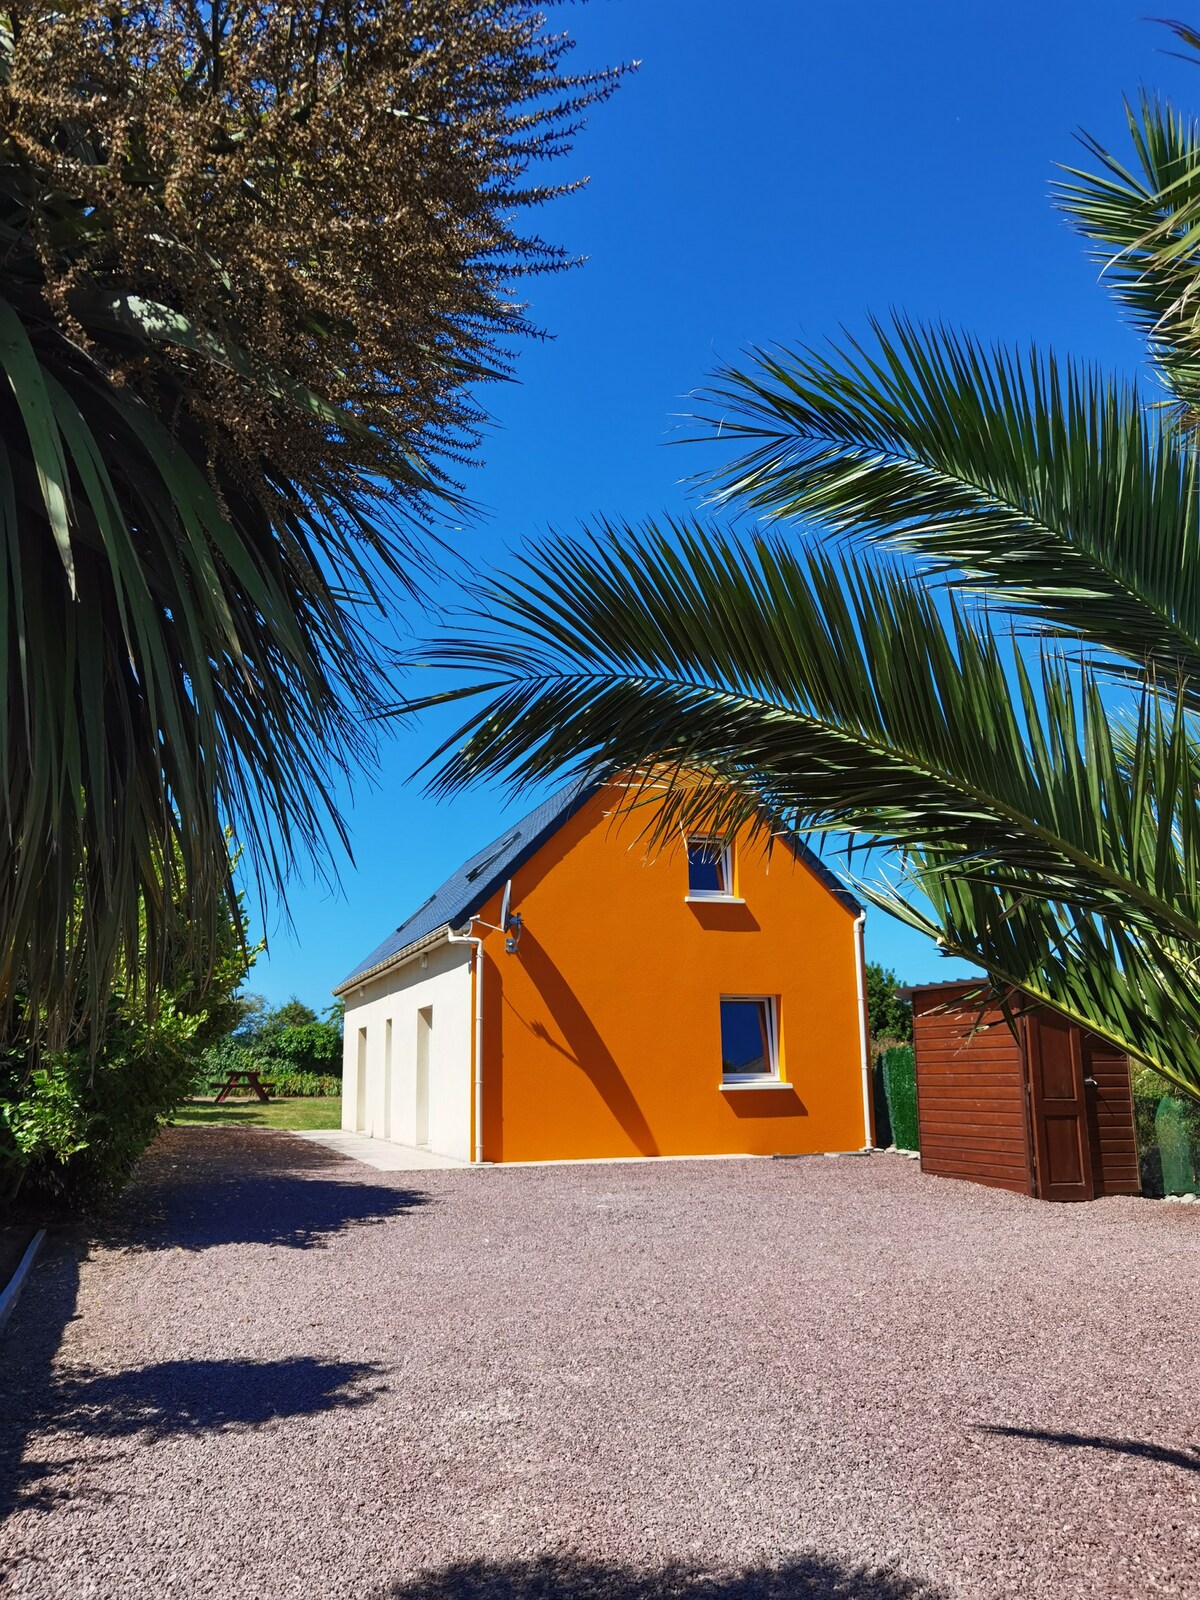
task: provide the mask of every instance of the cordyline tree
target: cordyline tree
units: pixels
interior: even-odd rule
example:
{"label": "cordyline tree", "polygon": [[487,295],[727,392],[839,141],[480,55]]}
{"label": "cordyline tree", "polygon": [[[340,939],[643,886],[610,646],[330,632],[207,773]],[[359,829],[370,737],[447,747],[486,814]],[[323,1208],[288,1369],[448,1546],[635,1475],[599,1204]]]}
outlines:
{"label": "cordyline tree", "polygon": [[342,831],[331,791],[335,775],[368,754],[388,658],[370,631],[371,613],[421,577],[431,514],[458,499],[449,475],[480,438],[479,384],[506,375],[517,342],[531,331],[517,293],[523,275],[566,267],[567,257],[524,225],[531,209],[564,190],[533,175],[567,150],[585,106],[611,93],[617,74],[572,76],[564,67],[570,41],[519,0],[316,0],[311,4],[170,0],[78,0],[0,7],[0,459],[0,1013],[14,998],[54,1036],[98,1018],[112,983],[153,992],[165,967],[216,948],[234,903],[225,828],[230,824],[266,882],[279,886],[293,861]]}
{"label": "cordyline tree", "polygon": [[[907,868],[901,881],[859,883],[860,891],[983,968],[1001,994],[1014,988],[1089,1026],[1200,1099],[1200,484],[1200,127],[1146,95],[1127,110],[1132,149],[1127,165],[1093,142],[1090,168],[1066,173],[1058,200],[1095,249],[1121,307],[1145,338],[1152,382],[1125,381],[1049,352],[995,349],[944,328],[875,322],[862,342],[755,353],[749,366],[723,370],[701,400],[698,434],[735,448],[714,477],[717,502],[766,515],[767,530],[747,540],[704,521],[598,529],[580,541],[558,538],[482,589],[467,631],[440,641],[428,658],[471,673],[482,704],[442,752],[436,783],[446,790],[503,768],[525,782],[596,761],[644,774],[640,787],[666,797],[657,830],[700,825],[705,831],[764,816],[900,852]],[[1200,55],[1200,33],[1177,26],[1178,43]]]}

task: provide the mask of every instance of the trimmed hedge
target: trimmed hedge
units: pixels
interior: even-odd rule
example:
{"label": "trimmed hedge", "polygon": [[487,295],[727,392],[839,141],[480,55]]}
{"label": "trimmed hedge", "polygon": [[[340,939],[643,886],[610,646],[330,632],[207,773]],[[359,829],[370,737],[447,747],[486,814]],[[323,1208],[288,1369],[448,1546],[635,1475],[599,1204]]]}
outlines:
{"label": "trimmed hedge", "polygon": [[919,1150],[919,1142],[914,1051],[912,1045],[900,1045],[883,1052],[879,1058],[878,1069],[882,1082],[890,1126],[891,1140],[900,1150]]}
{"label": "trimmed hedge", "polygon": [[[342,1092],[342,1077],[325,1074],[301,1073],[276,1070],[271,1062],[260,1062],[256,1065],[262,1081],[271,1085],[271,1098],[311,1098],[340,1096]],[[230,1091],[229,1099],[254,1097],[253,1089],[244,1084]],[[202,1096],[210,1092],[209,1081],[194,1086],[193,1095]]]}
{"label": "trimmed hedge", "polygon": [[336,1097],[342,1094],[342,1080],[340,1076],[302,1072],[283,1072],[275,1071],[271,1080],[274,1084],[274,1095],[293,1097]]}

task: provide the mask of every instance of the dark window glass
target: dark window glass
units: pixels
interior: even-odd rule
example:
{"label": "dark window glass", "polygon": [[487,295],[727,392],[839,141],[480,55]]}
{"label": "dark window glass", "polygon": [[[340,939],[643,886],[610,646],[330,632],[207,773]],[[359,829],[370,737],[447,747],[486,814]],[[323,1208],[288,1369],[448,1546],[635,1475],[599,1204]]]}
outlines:
{"label": "dark window glass", "polygon": [[772,1075],[775,1070],[770,1041],[769,1002],[765,1000],[722,1000],[720,1005],[721,1019],[722,1069],[725,1076],[748,1074]]}
{"label": "dark window glass", "polygon": [[688,888],[690,894],[724,894],[728,892],[725,876],[725,848],[719,841],[699,840],[688,843]]}

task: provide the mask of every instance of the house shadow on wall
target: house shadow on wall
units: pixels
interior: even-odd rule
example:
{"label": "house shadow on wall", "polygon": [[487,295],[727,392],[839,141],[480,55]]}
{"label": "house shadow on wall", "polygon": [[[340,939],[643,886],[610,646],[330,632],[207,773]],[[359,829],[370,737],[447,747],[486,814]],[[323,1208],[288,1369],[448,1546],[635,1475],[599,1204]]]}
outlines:
{"label": "house shadow on wall", "polygon": [[585,1008],[553,960],[528,927],[522,933],[520,950],[523,964],[564,1043],[557,1042],[543,1020],[524,1017],[507,1001],[514,1017],[548,1047],[584,1072],[639,1154],[650,1157],[660,1154],[657,1141],[619,1066]]}
{"label": "house shadow on wall", "polygon": [[647,1570],[569,1556],[549,1556],[527,1561],[457,1563],[392,1586],[389,1600],[953,1600],[945,1590],[895,1570],[870,1568],[817,1554],[803,1554],[777,1564],[724,1572],[678,1564]]}

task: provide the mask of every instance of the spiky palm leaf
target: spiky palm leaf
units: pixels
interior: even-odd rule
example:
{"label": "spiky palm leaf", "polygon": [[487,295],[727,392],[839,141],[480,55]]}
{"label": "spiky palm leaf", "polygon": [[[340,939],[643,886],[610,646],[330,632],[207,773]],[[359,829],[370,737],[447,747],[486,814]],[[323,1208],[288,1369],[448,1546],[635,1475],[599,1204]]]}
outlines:
{"label": "spiky palm leaf", "polygon": [[743,825],[843,831],[906,853],[911,897],[858,876],[857,891],[987,970],[999,990],[1015,987],[1084,1023],[1200,1098],[1200,1004],[1171,997],[1200,960],[1200,812],[1195,803],[1195,753],[1183,697],[1143,696],[1137,718],[1113,721],[1093,676],[1047,656],[1036,678],[950,596],[941,602],[901,567],[798,553],[775,537],[743,543],[704,524],[608,528],[599,538],[544,545],[509,577],[482,584],[470,620],[427,652],[430,663],[472,673],[474,683],[441,699],[483,699],[435,757],[434,788],[448,791],[501,771],[528,785],[565,767],[629,769],[631,804],[652,799],[647,829],[660,841],[674,830],[725,831]]}
{"label": "spiky palm leaf", "polygon": [[724,368],[703,395],[700,414],[706,437],[737,448],[736,457],[712,474],[718,497],[811,523],[822,532],[895,544],[1011,611],[1131,664],[1189,680],[1200,704],[1200,540],[1196,532],[1197,459],[1163,417],[1148,409],[1135,387],[1050,355],[1017,356],[943,329],[925,329],[898,318],[890,327],[876,321],[872,343],[849,342],[822,350],[758,352],[751,366]]}
{"label": "spiky palm leaf", "polygon": [[[1133,161],[1122,161],[1095,138],[1085,134],[1082,142],[1096,164],[1092,170],[1068,165],[1058,189],[1059,204],[1085,237],[1092,241],[1105,278],[1136,329],[1147,339],[1163,386],[1186,419],[1200,404],[1200,298],[1197,293],[1200,258],[1200,127],[1195,118],[1144,91],[1124,107]],[[1200,51],[1200,32],[1184,24],[1165,24],[1193,60]]]}
{"label": "spiky palm leaf", "polygon": [[233,822],[269,878],[285,878],[293,852],[312,851],[338,822],[331,796],[332,769],[360,754],[364,745],[350,704],[376,704],[354,621],[337,586],[361,587],[362,559],[336,531],[326,530],[319,557],[301,514],[273,519],[226,480],[224,504],[200,463],[137,396],[116,388],[96,364],[44,325],[31,340],[21,316],[0,300],[0,613],[5,631],[7,694],[0,697],[0,745],[8,781],[0,787],[2,994],[20,987],[29,1002],[62,1008],[60,1021],[78,1017],[81,992],[103,993],[118,957],[134,952],[141,971],[124,977],[152,989],[168,949],[204,948],[232,900],[226,831]]}
{"label": "spiky palm leaf", "polygon": [[1152,696],[1118,753],[1103,698],[1093,678],[1046,658],[1036,679],[951,598],[942,605],[902,568],[798,553],[777,538],[744,543],[701,523],[611,528],[595,539],[544,545],[509,578],[484,582],[469,626],[459,625],[427,655],[436,665],[471,671],[484,703],[444,746],[435,786],[449,789],[506,769],[528,783],[573,763],[692,774],[660,808],[658,826],[730,826],[753,818],[764,799],[771,814],[798,828],[846,829],[897,849],[929,848],[959,863],[956,870],[990,876],[1104,914],[1114,912],[1181,939],[1200,938],[1200,822],[1192,798],[1187,725],[1180,700],[1172,718]]}

